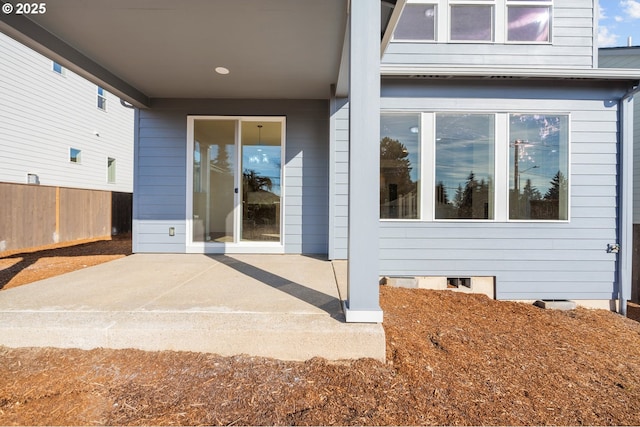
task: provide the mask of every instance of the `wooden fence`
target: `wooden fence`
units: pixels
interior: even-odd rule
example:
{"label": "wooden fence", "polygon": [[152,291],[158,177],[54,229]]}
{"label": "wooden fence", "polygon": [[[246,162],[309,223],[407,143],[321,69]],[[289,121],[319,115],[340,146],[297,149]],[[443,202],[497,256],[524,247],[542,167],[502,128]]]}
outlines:
{"label": "wooden fence", "polygon": [[[114,193],[106,191],[7,183],[0,183],[0,252],[70,241],[111,236],[113,231],[124,233],[131,231],[131,193]],[[113,226],[112,217],[118,218],[117,226]]]}

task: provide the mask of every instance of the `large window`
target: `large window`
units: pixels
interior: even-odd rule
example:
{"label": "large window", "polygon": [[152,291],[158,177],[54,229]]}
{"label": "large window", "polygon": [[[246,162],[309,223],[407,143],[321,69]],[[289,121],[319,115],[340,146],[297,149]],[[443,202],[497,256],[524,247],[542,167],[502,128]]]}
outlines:
{"label": "large window", "polygon": [[380,165],[380,217],[398,219],[418,219],[420,200],[419,194],[420,172],[420,114],[382,114],[381,119]]}
{"label": "large window", "polygon": [[493,115],[479,114],[437,114],[435,134],[435,219],[494,219],[494,181],[495,159],[494,153],[495,137],[495,121]]}
{"label": "large window", "polygon": [[509,219],[568,220],[568,117],[564,115],[548,115],[510,114],[509,122]]}
{"label": "large window", "polygon": [[504,43],[551,43],[551,24],[553,5],[553,0],[408,0],[397,23],[393,36],[395,41],[418,41]]}
{"label": "large window", "polygon": [[455,113],[449,112],[385,113],[381,115],[380,165],[380,219],[489,221],[569,221],[569,115],[554,113]]}

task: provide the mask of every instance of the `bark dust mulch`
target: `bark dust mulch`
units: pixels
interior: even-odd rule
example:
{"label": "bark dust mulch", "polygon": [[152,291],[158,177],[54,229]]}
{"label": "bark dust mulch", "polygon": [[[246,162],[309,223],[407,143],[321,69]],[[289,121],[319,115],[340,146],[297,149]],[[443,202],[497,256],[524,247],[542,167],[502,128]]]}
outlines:
{"label": "bark dust mulch", "polygon": [[383,286],[380,290],[387,344],[387,363],[367,359],[337,363],[317,358],[306,362],[289,362],[245,356],[223,357],[212,354],[97,349],[89,351],[62,349],[0,348],[0,425],[443,425],[640,425],[640,324],[607,311],[580,309],[565,312],[544,310],[526,304],[491,300],[484,296]]}

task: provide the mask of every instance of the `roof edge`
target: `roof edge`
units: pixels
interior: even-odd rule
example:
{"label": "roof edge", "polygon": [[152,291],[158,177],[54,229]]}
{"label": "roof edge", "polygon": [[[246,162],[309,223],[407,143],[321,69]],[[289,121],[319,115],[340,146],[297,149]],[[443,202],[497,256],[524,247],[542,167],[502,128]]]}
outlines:
{"label": "roof edge", "polygon": [[[0,31],[33,50],[59,63],[66,68],[95,84],[104,88],[135,106],[143,109],[151,104],[149,97],[65,42],[23,15],[0,13]],[[6,3],[0,0],[0,6]]]}
{"label": "roof edge", "polygon": [[536,78],[561,79],[580,79],[640,81],[640,69],[599,68],[595,69],[555,68],[501,68],[479,67],[437,67],[419,66],[407,64],[382,64],[381,69],[381,76],[423,76],[446,77],[476,77],[480,78],[491,77]]}

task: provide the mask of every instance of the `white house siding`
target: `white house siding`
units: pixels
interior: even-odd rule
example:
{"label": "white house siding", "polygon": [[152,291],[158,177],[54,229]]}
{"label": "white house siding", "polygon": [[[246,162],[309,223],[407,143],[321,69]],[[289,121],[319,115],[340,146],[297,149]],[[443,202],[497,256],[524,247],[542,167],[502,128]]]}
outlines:
{"label": "white house siding", "polygon": [[[138,110],[139,133],[136,137],[136,161],[134,203],[134,252],[171,252],[178,253],[186,251],[186,157],[187,115],[236,116],[286,116],[286,149],[284,169],[285,180],[284,219],[285,253],[317,253],[326,254],[328,249],[328,203],[329,139],[328,102],[323,100],[156,100],[150,109]],[[168,227],[175,227],[175,236],[168,236]]]}
{"label": "white house siding", "polygon": [[433,66],[469,66],[490,67],[494,66],[505,67],[552,67],[593,68],[594,38],[594,0],[554,0],[553,5],[552,44],[457,43],[435,42],[419,43],[391,41],[382,58],[382,64],[421,64]]}
{"label": "white house siding", "polygon": [[[599,68],[625,68],[640,69],[640,47],[630,47],[628,48],[623,47],[619,48],[604,48],[599,50]],[[633,185],[634,191],[633,220],[634,224],[640,224],[640,103],[638,100],[640,96],[636,95],[634,98],[634,126],[633,130],[634,140],[634,151],[633,155],[634,171],[634,180]]]}
{"label": "white house siding", "polygon": [[[106,92],[107,112],[97,109],[97,87],[79,76],[65,69],[63,76],[52,71],[52,61],[0,33],[0,182],[27,184],[27,174],[37,174],[42,185],[125,192],[133,192],[133,133],[134,111],[121,105],[118,98]],[[116,159],[116,183],[108,183],[107,161],[109,157]],[[76,164],[69,162],[69,151],[71,147],[81,150],[81,164]]]}

